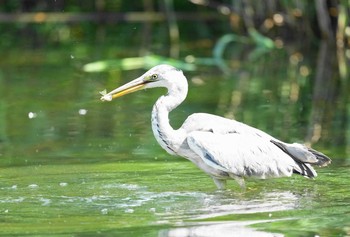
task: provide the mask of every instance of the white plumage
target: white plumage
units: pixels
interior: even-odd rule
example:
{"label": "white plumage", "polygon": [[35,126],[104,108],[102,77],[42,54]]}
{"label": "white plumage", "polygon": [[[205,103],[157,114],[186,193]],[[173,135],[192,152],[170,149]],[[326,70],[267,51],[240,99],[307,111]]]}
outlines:
{"label": "white plumage", "polygon": [[102,92],[101,100],[107,101],[141,89],[159,87],[164,87],[168,88],[168,93],[160,97],[155,104],[152,111],[152,130],[159,144],[169,153],[187,158],[212,177],[218,188],[225,188],[227,179],[236,179],[240,185],[244,186],[244,177],[267,178],[289,176],[295,173],[312,178],[318,175],[311,165],[326,166],[331,162],[330,158],[319,152],[298,143],[288,144],[280,141],[262,131],[239,122],[214,115],[202,113],[197,113],[190,115],[179,129],[175,130],[170,126],[168,115],[175,108],[186,98],[188,87],[187,81],[181,70],[168,65],[160,65],[151,69],[140,77],[108,93]]}

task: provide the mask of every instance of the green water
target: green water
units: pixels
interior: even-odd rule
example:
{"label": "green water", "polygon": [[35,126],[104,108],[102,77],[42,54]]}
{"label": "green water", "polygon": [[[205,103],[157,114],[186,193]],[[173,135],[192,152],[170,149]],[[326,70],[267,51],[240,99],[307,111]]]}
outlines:
{"label": "green water", "polygon": [[[211,179],[189,162],[178,157],[172,157],[160,148],[153,137],[150,126],[150,112],[154,101],[165,91],[161,89],[149,90],[126,96],[110,103],[100,103],[98,92],[105,88],[109,90],[140,75],[144,70],[123,71],[95,74],[84,73],[81,69],[86,60],[65,52],[52,52],[61,62],[46,61],[44,53],[30,52],[28,58],[39,58],[37,63],[28,59],[18,63],[2,61],[0,72],[0,227],[0,235],[27,236],[235,236],[281,236],[350,236],[349,147],[349,106],[341,93],[325,105],[312,99],[313,90],[312,81],[316,70],[313,56],[304,55],[304,65],[311,74],[300,73],[300,67],[290,63],[289,55],[284,50],[277,50],[254,62],[240,62],[241,66],[227,76],[214,67],[199,67],[197,72],[186,72],[191,88],[186,102],[171,114],[172,123],[176,128],[192,112],[209,112],[236,119],[257,127],[277,137],[290,142],[314,139],[313,146],[333,158],[331,167],[317,169],[319,176],[314,181],[299,176],[269,180],[247,180],[247,190],[243,190],[233,181],[229,183],[229,190],[217,191]],[[320,139],[310,130],[321,123]],[[324,111],[322,119],[317,112],[319,107]]]}
{"label": "green water", "polygon": [[126,234],[136,236],[187,236],[182,233],[203,233],[198,236],[212,236],[216,234],[227,236],[244,231],[259,232],[289,233],[290,236],[313,236],[317,234],[323,236],[344,235],[349,227],[349,216],[348,167],[338,167],[319,172],[320,176],[317,180],[306,180],[300,177],[288,179],[248,182],[248,190],[242,191],[234,183],[230,183],[231,190],[216,191],[210,179],[186,162],[151,162],[118,162],[105,164],[51,165],[20,167],[3,169],[1,180],[1,234],[22,235],[26,234],[43,235],[53,234],[58,235],[72,234],[81,235],[112,234]]}

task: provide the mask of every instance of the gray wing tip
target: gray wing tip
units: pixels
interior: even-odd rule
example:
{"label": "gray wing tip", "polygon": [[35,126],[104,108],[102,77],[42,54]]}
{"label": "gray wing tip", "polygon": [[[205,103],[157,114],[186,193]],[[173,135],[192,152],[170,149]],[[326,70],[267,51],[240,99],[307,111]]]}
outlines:
{"label": "gray wing tip", "polygon": [[[295,161],[307,164],[316,165],[322,167],[329,165],[331,163],[331,159],[329,157],[322,153],[313,149],[300,144],[285,144],[274,140],[270,140],[270,143],[271,142],[277,146],[286,153],[292,157]],[[300,146],[298,147],[294,146],[296,145]]]}
{"label": "gray wing tip", "polygon": [[317,162],[314,164],[319,166],[321,167],[324,167],[330,164],[332,161],[329,157],[322,153],[311,148],[308,148],[308,151],[312,153],[317,158]]}

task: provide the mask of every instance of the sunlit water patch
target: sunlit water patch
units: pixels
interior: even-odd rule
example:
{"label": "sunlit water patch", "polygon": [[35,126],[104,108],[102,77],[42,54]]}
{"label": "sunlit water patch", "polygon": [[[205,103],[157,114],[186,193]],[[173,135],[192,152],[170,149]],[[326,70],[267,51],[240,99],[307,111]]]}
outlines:
{"label": "sunlit water patch", "polygon": [[208,237],[216,236],[225,237],[230,237],[235,236],[244,237],[248,236],[253,237],[281,237],[285,235],[279,233],[275,233],[256,230],[256,229],[249,227],[250,225],[260,223],[264,223],[267,221],[233,221],[231,222],[214,222],[212,223],[208,222],[202,223],[198,223],[195,225],[189,225],[185,227],[180,227],[163,230],[159,232],[159,237],[197,237],[195,236]]}

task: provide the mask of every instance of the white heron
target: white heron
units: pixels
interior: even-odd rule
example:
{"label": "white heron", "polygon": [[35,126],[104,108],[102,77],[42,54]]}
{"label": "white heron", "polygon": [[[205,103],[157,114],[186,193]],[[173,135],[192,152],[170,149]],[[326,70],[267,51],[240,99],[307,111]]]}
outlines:
{"label": "white heron", "polygon": [[328,165],[331,161],[326,155],[298,143],[289,144],[279,140],[262,131],[237,121],[206,113],[197,113],[190,115],[179,129],[173,129],[169,122],[169,113],[185,100],[188,90],[187,80],[182,71],[170,65],[157,65],[138,78],[108,93],[102,92],[101,101],[110,101],[115,98],[146,88],[164,87],[168,90],[167,94],[160,97],[153,106],[151,122],[154,135],[159,144],[170,154],[181,156],[191,161],[212,178],[219,189],[225,188],[227,179],[235,179],[244,188],[244,177],[253,177],[263,179],[273,177],[290,176],[295,173],[311,178],[316,177],[317,173],[311,165],[324,166]]}

